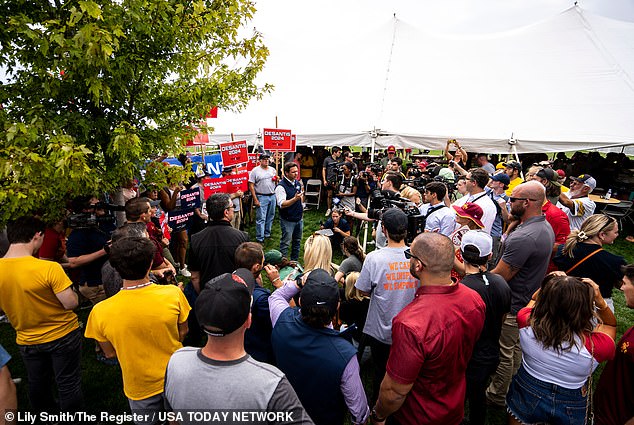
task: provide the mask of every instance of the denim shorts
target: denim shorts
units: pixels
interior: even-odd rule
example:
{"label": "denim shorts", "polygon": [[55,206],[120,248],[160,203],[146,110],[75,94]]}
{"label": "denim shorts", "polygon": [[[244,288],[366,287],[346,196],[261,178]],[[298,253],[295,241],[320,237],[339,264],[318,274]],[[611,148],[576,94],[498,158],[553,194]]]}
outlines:
{"label": "denim shorts", "polygon": [[506,398],[507,407],[510,414],[524,424],[545,423],[553,424],[580,425],[585,424],[587,397],[582,394],[582,389],[569,389],[534,378],[527,372],[522,365],[513,379]]}

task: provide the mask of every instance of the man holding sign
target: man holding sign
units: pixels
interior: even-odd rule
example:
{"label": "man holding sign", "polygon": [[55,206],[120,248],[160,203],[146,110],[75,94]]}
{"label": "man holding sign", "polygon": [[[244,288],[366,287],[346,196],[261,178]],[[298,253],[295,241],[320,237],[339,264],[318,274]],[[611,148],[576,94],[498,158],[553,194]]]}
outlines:
{"label": "man holding sign", "polygon": [[297,180],[298,168],[294,162],[287,162],[284,166],[284,177],[275,190],[276,200],[280,210],[280,223],[282,236],[280,242],[280,252],[284,257],[288,257],[288,248],[292,243],[290,261],[298,261],[299,257],[303,228],[303,189],[301,181]]}
{"label": "man holding sign", "polygon": [[253,198],[253,203],[256,208],[256,238],[257,242],[263,243],[265,238],[271,237],[271,229],[275,214],[275,191],[277,179],[277,175],[275,169],[269,166],[269,162],[270,154],[264,153],[259,156],[260,161],[260,165],[252,170],[249,175],[249,189]]}

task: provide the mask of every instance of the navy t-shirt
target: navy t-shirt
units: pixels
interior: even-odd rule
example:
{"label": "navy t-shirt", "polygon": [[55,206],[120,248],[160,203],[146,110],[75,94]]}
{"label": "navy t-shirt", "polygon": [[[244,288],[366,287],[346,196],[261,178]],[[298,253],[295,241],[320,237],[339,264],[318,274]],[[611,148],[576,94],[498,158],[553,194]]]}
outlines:
{"label": "navy t-shirt", "polygon": [[[343,241],[343,236],[333,230],[334,234],[330,238],[332,249],[335,250],[340,249],[340,246]],[[337,227],[344,232],[350,232],[350,226],[348,222],[344,218],[340,218],[339,223]],[[329,218],[323,225],[325,229],[334,229],[334,223],[332,219],[333,218]]]}
{"label": "navy t-shirt", "polygon": [[[612,288],[620,287],[623,274],[620,267],[626,264],[624,258],[603,250],[584,261],[577,267],[568,274],[572,276],[589,278],[599,285],[601,294],[603,298],[612,298]],[[577,243],[573,251],[573,258],[563,254],[563,249],[564,245],[560,245],[553,261],[559,270],[566,272],[568,270],[589,254],[601,248],[599,245],[581,242]]]}

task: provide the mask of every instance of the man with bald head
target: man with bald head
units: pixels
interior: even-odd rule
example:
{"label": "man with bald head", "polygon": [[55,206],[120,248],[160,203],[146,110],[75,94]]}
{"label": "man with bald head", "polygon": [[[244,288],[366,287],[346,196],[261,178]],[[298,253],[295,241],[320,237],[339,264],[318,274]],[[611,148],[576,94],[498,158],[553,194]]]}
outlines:
{"label": "man with bald head", "polygon": [[442,234],[428,232],[419,234],[405,253],[410,262],[410,273],[420,281],[421,286],[417,289],[415,299],[394,318],[392,329],[392,346],[378,400],[372,412],[372,423],[381,423],[393,412],[400,425],[426,423],[460,424],[464,416],[465,372],[475,344],[483,328],[485,316],[485,304],[476,292],[463,285],[451,280],[451,273],[454,257],[454,247],[450,239]]}
{"label": "man with bald head", "polygon": [[535,291],[539,288],[548,268],[555,238],[552,228],[542,213],[542,206],[545,200],[545,187],[537,181],[528,181],[514,188],[509,201],[511,208],[510,213],[519,223],[509,235],[504,243],[501,258],[492,272],[501,275],[508,283],[511,290],[511,310],[504,321],[500,338],[500,362],[487,392],[487,398],[490,403],[501,407],[505,406],[505,399],[511,380],[521,363],[521,352],[519,342],[519,331],[516,319],[518,311],[528,303]]}

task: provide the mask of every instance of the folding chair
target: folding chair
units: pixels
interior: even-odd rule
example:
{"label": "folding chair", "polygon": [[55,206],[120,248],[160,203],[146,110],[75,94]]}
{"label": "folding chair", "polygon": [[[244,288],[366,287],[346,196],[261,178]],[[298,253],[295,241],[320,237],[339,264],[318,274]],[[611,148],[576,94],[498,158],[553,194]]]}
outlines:
{"label": "folding chair", "polygon": [[[316,205],[317,209],[319,209],[321,196],[322,181],[318,179],[307,179],[304,195],[305,195],[305,205]],[[317,198],[315,203],[314,198]]]}
{"label": "folding chair", "polygon": [[616,219],[619,223],[620,229],[623,229],[623,225],[625,220],[629,220],[630,223],[634,224],[634,219],[631,217],[634,212],[633,207],[633,201],[622,201],[617,204],[608,204],[601,212],[604,214]]}

